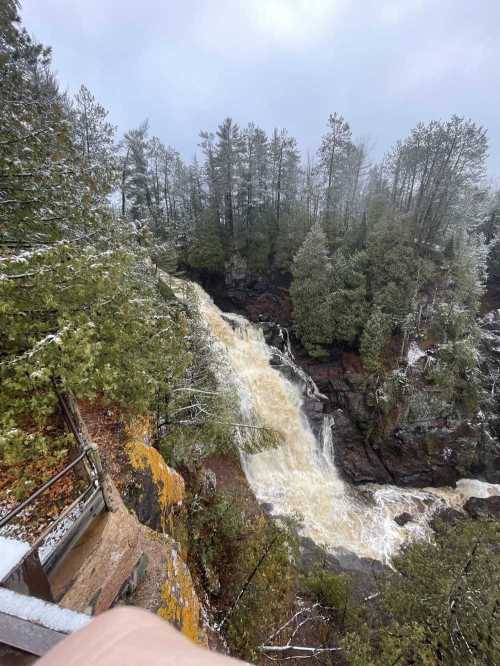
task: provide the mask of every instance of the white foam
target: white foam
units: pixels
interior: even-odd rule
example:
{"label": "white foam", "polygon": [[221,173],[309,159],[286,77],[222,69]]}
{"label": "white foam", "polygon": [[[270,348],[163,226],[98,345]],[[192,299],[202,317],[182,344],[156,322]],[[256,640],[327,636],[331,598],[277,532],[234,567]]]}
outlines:
{"label": "white foam", "polygon": [[409,366],[413,366],[417,363],[419,359],[425,357],[426,353],[420,348],[416,342],[412,341],[409,346],[407,356],[407,362]]}

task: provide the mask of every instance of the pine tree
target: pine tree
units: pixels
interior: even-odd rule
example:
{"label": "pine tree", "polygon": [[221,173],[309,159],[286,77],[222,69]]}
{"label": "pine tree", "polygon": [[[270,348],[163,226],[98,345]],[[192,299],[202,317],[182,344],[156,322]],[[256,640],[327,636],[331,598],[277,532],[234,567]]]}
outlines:
{"label": "pine tree", "polygon": [[353,343],[360,334],[367,317],[368,308],[366,282],[366,253],[359,252],[347,257],[343,252],[338,251],[333,260],[331,292],[332,324],[332,334],[335,340],[342,342]]}
{"label": "pine tree", "polygon": [[148,171],[148,123],[144,122],[141,126],[128,132],[125,136],[125,143],[128,154],[128,162],[125,187],[126,197],[131,203],[130,212],[133,220],[142,225],[154,225],[155,219],[155,212],[151,184]]}
{"label": "pine tree", "polygon": [[477,184],[484,175],[487,146],[486,130],[473,122],[454,115],[447,121],[432,121],[427,124],[419,123],[403,142],[398,142],[385,163],[392,180],[392,202],[396,209],[408,216],[411,221],[413,237],[421,252],[425,253],[435,244],[441,244],[443,231],[459,222],[460,203],[465,190]]}
{"label": "pine tree", "polygon": [[187,258],[190,265],[196,270],[208,272],[219,273],[223,272],[225,255],[220,229],[212,209],[205,209],[201,214],[193,232],[193,238],[188,253]]}
{"label": "pine tree", "polygon": [[375,307],[372,312],[364,328],[360,344],[360,351],[363,364],[368,371],[372,374],[379,374],[383,369],[383,352],[390,333],[390,325],[387,316],[383,314],[379,307]]}
{"label": "pine tree", "polygon": [[96,100],[90,91],[82,84],[71,107],[74,141],[77,148],[81,153],[86,168],[92,170],[95,179],[105,191],[116,185],[117,169],[114,140],[116,128],[107,121],[108,112]]}
{"label": "pine tree", "polygon": [[52,413],[56,400],[52,385],[55,379],[81,398],[103,393],[108,400],[119,400],[138,410],[150,409],[167,381],[175,377],[182,363],[183,321],[160,298],[152,272],[145,268],[146,254],[138,248],[129,227],[112,217],[107,201],[112,182],[92,160],[110,147],[107,133],[83,150],[78,138],[81,126],[58,91],[49,68],[49,51],[33,41],[12,22],[8,42],[0,42],[0,52],[3,63],[0,90],[0,121],[5,139],[0,152],[0,249],[0,454],[25,459],[48,450],[43,431],[44,421]]}
{"label": "pine tree", "polygon": [[294,259],[292,268],[293,280],[290,290],[298,332],[305,346],[312,355],[320,355],[324,352],[320,346],[332,342],[330,281],[331,271],[331,265],[327,249],[327,241],[326,236],[320,225],[316,224],[308,234]]}
{"label": "pine tree", "polygon": [[352,141],[352,133],[349,125],[341,115],[334,113],[328,117],[328,132],[323,136],[318,153],[318,165],[323,176],[324,208],[324,220],[330,242],[335,246],[342,231],[342,214],[348,189],[347,183],[348,179],[350,156],[354,148]]}
{"label": "pine tree", "polygon": [[238,187],[241,181],[242,169],[242,160],[244,149],[244,142],[238,125],[230,118],[226,118],[216,131],[217,141],[215,152],[215,165],[217,186],[221,194],[224,229],[229,239],[233,240],[238,232]]}

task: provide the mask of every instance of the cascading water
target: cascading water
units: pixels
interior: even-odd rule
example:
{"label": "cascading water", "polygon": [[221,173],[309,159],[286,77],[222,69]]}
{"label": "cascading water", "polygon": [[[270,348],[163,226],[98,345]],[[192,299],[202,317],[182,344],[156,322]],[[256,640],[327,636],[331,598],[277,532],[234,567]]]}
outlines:
{"label": "cascading water", "polygon": [[[320,442],[316,439],[301,408],[302,402],[301,390],[270,365],[271,349],[266,345],[262,332],[238,315],[222,314],[199,285],[193,285],[199,300],[199,307],[220,356],[221,379],[232,382],[238,391],[242,415],[247,421],[271,429],[279,434],[282,444],[276,448],[267,449],[255,454],[242,454],[243,467],[248,481],[260,502],[271,504],[273,515],[292,516],[298,518],[301,533],[339,557],[352,553],[359,557],[373,558],[387,563],[400,546],[409,540],[428,537],[431,532],[428,523],[434,512],[445,505],[460,507],[468,497],[500,494],[500,486],[473,480],[461,480],[456,489],[404,489],[393,486],[364,486],[360,489],[351,486],[340,477],[335,465],[330,415],[324,418]],[[402,528],[393,519],[404,511],[410,513],[413,519]],[[317,390],[311,379],[295,366],[295,371],[314,394]]]}

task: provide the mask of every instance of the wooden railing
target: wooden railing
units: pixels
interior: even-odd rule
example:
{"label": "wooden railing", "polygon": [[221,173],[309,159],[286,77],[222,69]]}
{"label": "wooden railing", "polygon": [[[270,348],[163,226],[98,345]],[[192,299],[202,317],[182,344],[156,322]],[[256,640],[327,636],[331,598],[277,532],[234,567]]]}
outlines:
{"label": "wooden railing", "polygon": [[81,461],[88,456],[88,451],[84,450],[80,455],[66,466],[27,498],[8,513],[0,519],[0,529],[8,524],[19,514],[25,509],[32,504],[53,485],[62,478],[70,471]]}
{"label": "wooden railing", "polygon": [[[71,461],[28,497],[0,519],[0,529],[12,523],[16,517],[33,504],[55,484],[67,475],[83,467],[89,483],[83,492],[79,494],[36,539],[24,555],[0,581],[0,642],[34,655],[40,656],[74,630],[76,626],[83,626],[91,619],[86,615],[60,608],[54,601],[48,575],[53,568],[80,538],[96,517],[104,510],[113,510],[112,501],[101,462],[97,446],[90,441],[74,400],[54,382],[54,386],[65,422],[76,441],[76,454]],[[65,518],[72,519],[70,524],[41,562],[39,553],[42,547],[55,529]]]}
{"label": "wooden railing", "polygon": [[[38,597],[49,601],[53,601],[47,576],[68,549],[102,510],[113,510],[97,446],[88,440],[73,399],[54,385],[63,416],[68,428],[75,438],[78,453],[75,458],[28,497],[0,519],[0,529],[10,524],[16,517],[33,504],[57,482],[81,465],[84,469],[88,478],[88,484],[84,491],[78,495],[36,539],[26,554],[0,582],[1,586]],[[59,524],[80,507],[78,514],[47,556],[42,563],[39,556],[40,548]]]}

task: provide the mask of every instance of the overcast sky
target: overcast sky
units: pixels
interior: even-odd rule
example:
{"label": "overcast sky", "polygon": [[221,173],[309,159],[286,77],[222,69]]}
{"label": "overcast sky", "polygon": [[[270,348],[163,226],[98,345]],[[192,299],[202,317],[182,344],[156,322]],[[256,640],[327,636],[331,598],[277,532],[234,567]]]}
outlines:
{"label": "overcast sky", "polygon": [[41,41],[53,47],[53,63],[63,87],[74,93],[83,82],[109,111],[112,122],[123,131],[149,118],[152,132],[189,158],[195,153],[200,129],[214,130],[223,117],[232,116],[241,126],[252,120],[270,132],[274,126],[285,127],[297,138],[302,151],[316,150],[329,113],[337,110],[350,122],[355,138],[370,138],[373,159],[377,159],[420,120],[446,118],[454,113],[470,117],[488,128],[490,141],[490,172],[497,180],[500,176],[500,0],[22,0],[25,27]]}

